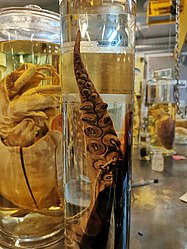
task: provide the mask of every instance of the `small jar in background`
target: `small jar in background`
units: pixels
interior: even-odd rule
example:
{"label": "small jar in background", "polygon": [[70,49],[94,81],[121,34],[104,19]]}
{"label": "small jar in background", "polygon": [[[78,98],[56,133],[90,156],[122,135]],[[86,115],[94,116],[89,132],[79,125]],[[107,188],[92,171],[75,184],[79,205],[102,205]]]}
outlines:
{"label": "small jar in background", "polygon": [[155,149],[153,150],[152,163],[152,170],[159,172],[162,172],[164,169],[164,160],[163,151],[159,149]]}
{"label": "small jar in background", "polygon": [[142,160],[147,160],[147,161],[151,159],[150,146],[150,136],[148,132],[144,131],[142,131],[141,133],[140,131],[139,138],[139,159]]}

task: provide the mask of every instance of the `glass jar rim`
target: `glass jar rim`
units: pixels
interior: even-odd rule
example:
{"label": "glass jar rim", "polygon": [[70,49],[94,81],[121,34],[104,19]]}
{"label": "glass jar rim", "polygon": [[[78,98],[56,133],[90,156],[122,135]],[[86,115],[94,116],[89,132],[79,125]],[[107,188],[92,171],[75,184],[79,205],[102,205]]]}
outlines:
{"label": "glass jar rim", "polygon": [[26,13],[28,12],[29,14],[38,15],[45,17],[47,17],[56,21],[60,21],[60,17],[58,13],[48,10],[44,9],[37,5],[27,5],[23,7],[8,7],[0,8],[0,16],[3,15],[18,13]]}

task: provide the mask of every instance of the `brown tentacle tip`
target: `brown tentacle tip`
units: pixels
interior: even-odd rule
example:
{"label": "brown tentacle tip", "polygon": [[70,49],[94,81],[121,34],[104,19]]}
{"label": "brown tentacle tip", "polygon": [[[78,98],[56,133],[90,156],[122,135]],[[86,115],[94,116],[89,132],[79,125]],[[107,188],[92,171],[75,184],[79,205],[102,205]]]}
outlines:
{"label": "brown tentacle tip", "polygon": [[81,33],[79,29],[77,32],[75,43],[74,50],[74,54],[78,55],[77,54],[79,55],[80,53],[80,45]]}

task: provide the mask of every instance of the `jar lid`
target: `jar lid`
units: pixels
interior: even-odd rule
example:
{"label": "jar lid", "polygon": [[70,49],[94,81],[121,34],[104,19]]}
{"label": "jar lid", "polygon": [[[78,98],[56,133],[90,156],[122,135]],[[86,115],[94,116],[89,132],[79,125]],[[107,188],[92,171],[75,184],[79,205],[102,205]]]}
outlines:
{"label": "jar lid", "polygon": [[61,20],[59,18],[59,14],[55,12],[44,9],[43,9],[39,6],[38,5],[34,5],[30,4],[23,7],[10,7],[0,8],[0,15],[4,15],[20,13],[21,14],[25,13],[29,15],[30,14],[40,15],[41,16],[50,18],[55,20],[57,21]]}
{"label": "jar lid", "polygon": [[39,6],[35,5],[27,5],[23,7],[14,7],[0,8],[0,41],[7,40],[39,40],[52,42],[56,43],[60,43],[60,19],[59,14],[52,11],[47,10],[43,9]]}

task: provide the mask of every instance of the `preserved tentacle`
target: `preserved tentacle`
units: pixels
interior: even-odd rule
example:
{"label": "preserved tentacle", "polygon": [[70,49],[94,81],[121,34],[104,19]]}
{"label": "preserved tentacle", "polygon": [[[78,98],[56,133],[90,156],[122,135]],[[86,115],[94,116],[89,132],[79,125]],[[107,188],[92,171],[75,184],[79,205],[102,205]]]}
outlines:
{"label": "preserved tentacle", "polygon": [[81,111],[85,111],[88,112],[88,111],[92,112],[93,110],[93,105],[90,101],[86,101],[82,103],[80,109]]}
{"label": "preserved tentacle", "polygon": [[[74,49],[74,66],[75,70],[74,70],[77,83],[80,92],[81,106],[81,112],[83,110],[82,119],[84,126],[84,131],[86,135],[86,140],[88,153],[88,157],[93,158],[92,154],[99,155],[102,161],[104,157],[106,161],[105,165],[110,162],[109,156],[106,158],[104,155],[108,152],[110,147],[113,147],[114,150],[120,150],[120,143],[118,139],[110,116],[107,110],[108,105],[103,101],[101,97],[97,91],[86,70],[82,61],[80,54],[80,31],[78,31]],[[101,135],[96,137],[94,132],[95,126],[102,130]],[[93,170],[91,170],[89,175],[90,179],[94,182],[97,177],[97,173],[93,176]],[[90,108],[83,108],[85,102]],[[122,152],[117,155],[119,156],[118,160],[123,159],[121,158]],[[85,124],[89,123],[89,129]],[[94,164],[94,162],[91,163]],[[105,179],[105,177],[102,178]]]}
{"label": "preserved tentacle", "polygon": [[112,125],[112,121],[110,115],[107,113],[105,113],[98,121],[98,126],[102,128],[109,126],[110,128]]}
{"label": "preserved tentacle", "polygon": [[93,165],[93,166],[96,170],[100,170],[105,171],[109,170],[109,165],[105,163],[107,162],[105,160],[101,160],[100,158],[100,160],[96,160]]}
{"label": "preserved tentacle", "polygon": [[87,126],[85,126],[84,131],[86,135],[86,136],[90,137],[94,137],[92,138],[96,137],[100,137],[102,134],[102,129],[99,127],[95,125],[96,126],[92,125],[93,126],[89,125]]}
{"label": "preserved tentacle", "polygon": [[96,104],[95,108],[95,112],[98,113],[102,113],[100,112],[106,111],[106,110],[108,106],[108,104],[106,103],[101,102],[101,103]]}
{"label": "preserved tentacle", "polygon": [[107,135],[103,136],[102,140],[103,144],[104,144],[111,147],[115,150],[115,149],[119,149],[120,147],[120,142],[117,137],[116,135],[112,134],[105,134]]}
{"label": "preserved tentacle", "polygon": [[92,154],[97,155],[102,155],[106,152],[107,148],[103,143],[95,139],[95,140],[93,139],[89,139],[91,140],[87,140],[87,151]]}
{"label": "preserved tentacle", "polygon": [[[91,182],[91,201],[86,213],[82,212],[78,219],[76,215],[68,219],[67,236],[67,242],[75,243],[77,242],[81,246],[77,248],[84,248],[88,241],[93,240],[101,233],[108,233],[108,223],[110,220],[114,191],[114,187],[116,179],[116,172],[123,162],[123,155],[120,146],[121,146],[114,128],[112,120],[107,110],[108,104],[103,101],[90,78],[85,68],[80,55],[80,31],[78,31],[74,49],[74,69],[76,80],[80,94],[80,100],[81,104],[80,109],[82,116],[83,129],[85,137],[85,142],[87,150],[87,164],[88,176]],[[74,221],[74,217],[76,220],[76,225],[69,222]],[[106,205],[105,198],[109,204],[110,205]]]}

